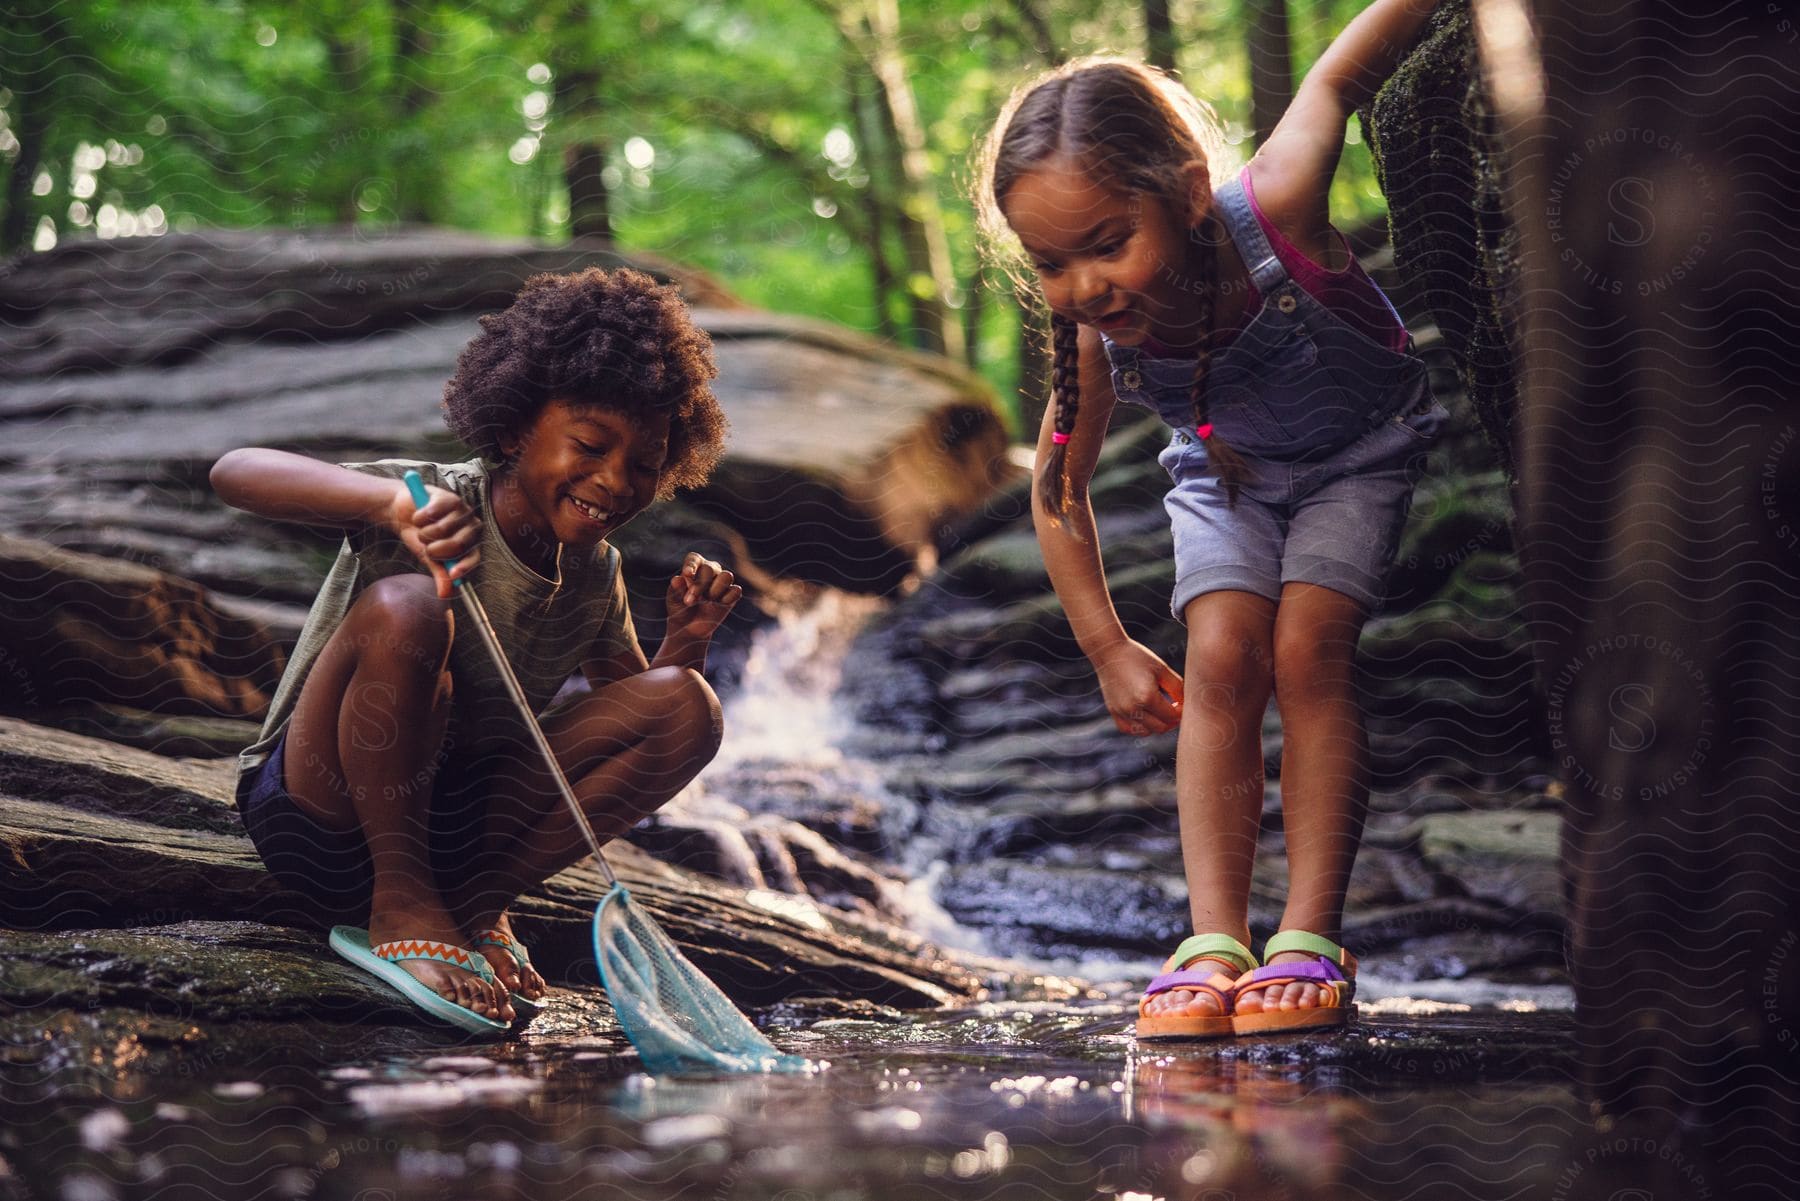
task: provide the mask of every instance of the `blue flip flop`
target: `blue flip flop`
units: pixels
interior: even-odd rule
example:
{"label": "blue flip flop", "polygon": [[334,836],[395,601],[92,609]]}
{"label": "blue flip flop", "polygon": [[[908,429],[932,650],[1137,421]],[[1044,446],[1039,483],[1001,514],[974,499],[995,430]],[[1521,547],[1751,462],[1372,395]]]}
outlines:
{"label": "blue flip flop", "polygon": [[485,957],[448,943],[425,940],[400,940],[371,947],[367,930],[346,926],[333,927],[328,944],[344,959],[393,987],[421,1010],[473,1034],[507,1032],[508,1024],[482,1015],[445,998],[398,965],[404,960],[431,960],[462,968],[493,984],[498,983]]}
{"label": "blue flip flop", "polygon": [[[475,949],[488,945],[496,946],[510,953],[521,970],[530,966],[530,956],[521,942],[497,928],[490,928],[477,935],[470,945]],[[531,999],[515,991],[509,994],[515,1010],[522,1019],[529,1020],[537,1016],[545,1007],[545,1001]]]}

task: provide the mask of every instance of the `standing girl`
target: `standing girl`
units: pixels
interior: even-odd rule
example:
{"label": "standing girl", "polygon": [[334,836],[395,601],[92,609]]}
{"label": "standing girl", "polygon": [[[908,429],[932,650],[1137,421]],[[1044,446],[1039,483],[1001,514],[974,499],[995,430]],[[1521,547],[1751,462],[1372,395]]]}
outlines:
{"label": "standing girl", "polygon": [[[1022,245],[1052,313],[1054,401],[1040,430],[1033,510],[1048,572],[1119,729],[1141,737],[1179,728],[1176,787],[1193,929],[1140,1002],[1139,1038],[1188,1038],[1342,1025],[1349,1017],[1356,961],[1340,944],[1343,903],[1368,804],[1368,744],[1352,671],[1359,631],[1377,603],[1424,456],[1449,415],[1432,398],[1402,321],[1329,223],[1327,197],[1350,113],[1375,93],[1436,0],[1378,0],[1348,26],[1314,66],[1276,130],[1241,173],[1214,189],[1209,175],[1220,145],[1212,113],[1164,74],[1126,60],[1072,62],[1017,92],[984,147],[979,195],[986,234]],[[1117,401],[1149,406],[1177,432],[1159,459],[1174,484],[1166,498],[1177,558],[1173,610],[1189,630],[1182,675],[1125,632],[1108,595],[1087,488]],[[1290,884],[1285,913],[1260,962],[1251,952],[1247,914],[1263,791],[1261,717],[1273,693],[1286,730],[1281,774]]]}

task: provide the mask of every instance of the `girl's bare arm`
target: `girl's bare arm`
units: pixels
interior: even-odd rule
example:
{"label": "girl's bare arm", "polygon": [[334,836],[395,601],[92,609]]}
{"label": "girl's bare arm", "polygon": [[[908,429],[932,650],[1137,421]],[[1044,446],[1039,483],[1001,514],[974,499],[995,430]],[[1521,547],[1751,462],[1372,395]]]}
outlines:
{"label": "girl's bare arm", "polygon": [[[1110,597],[1099,549],[1089,489],[1110,417],[1117,403],[1099,334],[1083,327],[1079,339],[1081,402],[1068,451],[1070,513],[1059,523],[1040,510],[1034,479],[1033,516],[1046,567],[1081,649],[1095,669],[1107,708],[1121,732],[1141,736],[1163,733],[1180,725],[1182,678],[1147,647],[1128,637]],[[1049,453],[1054,417],[1048,414],[1039,438],[1039,456]]]}
{"label": "girl's bare arm", "polygon": [[1311,236],[1296,241],[1309,252],[1308,239],[1324,245],[1330,184],[1343,148],[1348,117],[1373,96],[1392,73],[1439,0],[1375,0],[1342,30],[1310,70],[1286,112],[1254,159],[1252,171],[1259,203],[1278,227]]}
{"label": "girl's bare arm", "polygon": [[[1069,509],[1059,522],[1043,511],[1039,496],[1042,480],[1034,479],[1032,501],[1034,525],[1049,576],[1083,652],[1094,662],[1127,637],[1108,592],[1088,490],[1116,400],[1105,355],[1098,333],[1085,326],[1078,333],[1081,399],[1067,452]],[[1042,462],[1050,453],[1055,421],[1053,405],[1046,412],[1037,444],[1037,456]]]}

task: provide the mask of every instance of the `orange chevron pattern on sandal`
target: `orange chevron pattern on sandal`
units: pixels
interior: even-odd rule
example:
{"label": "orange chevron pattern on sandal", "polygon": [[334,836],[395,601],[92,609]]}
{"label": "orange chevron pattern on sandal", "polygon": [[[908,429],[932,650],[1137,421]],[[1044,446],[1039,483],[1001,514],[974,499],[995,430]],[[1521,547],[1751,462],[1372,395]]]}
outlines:
{"label": "orange chevron pattern on sandal", "polygon": [[483,974],[474,964],[469,952],[460,947],[439,941],[423,940],[398,940],[376,945],[371,951],[379,958],[392,961],[411,959],[432,959],[439,960],[478,974]]}
{"label": "orange chevron pattern on sandal", "polygon": [[437,993],[400,965],[400,960],[433,960],[461,968],[493,986],[496,982],[485,956],[473,955],[461,947],[433,940],[403,939],[372,946],[366,929],[339,925],[331,930],[328,943],[336,953],[355,967],[382,981],[423,1012],[472,1034],[495,1035],[507,1031],[507,1023],[490,1018]]}

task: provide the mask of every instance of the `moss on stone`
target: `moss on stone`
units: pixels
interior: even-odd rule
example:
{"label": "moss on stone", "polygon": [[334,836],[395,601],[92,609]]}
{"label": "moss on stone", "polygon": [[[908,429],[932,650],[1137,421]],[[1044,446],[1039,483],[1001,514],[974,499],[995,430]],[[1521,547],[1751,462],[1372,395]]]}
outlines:
{"label": "moss on stone", "polygon": [[1518,401],[1518,235],[1505,214],[1503,151],[1479,70],[1468,0],[1446,0],[1431,18],[1417,46],[1360,115],[1387,203],[1397,272],[1431,312],[1453,356],[1479,421],[1507,477],[1517,479],[1511,437]]}

